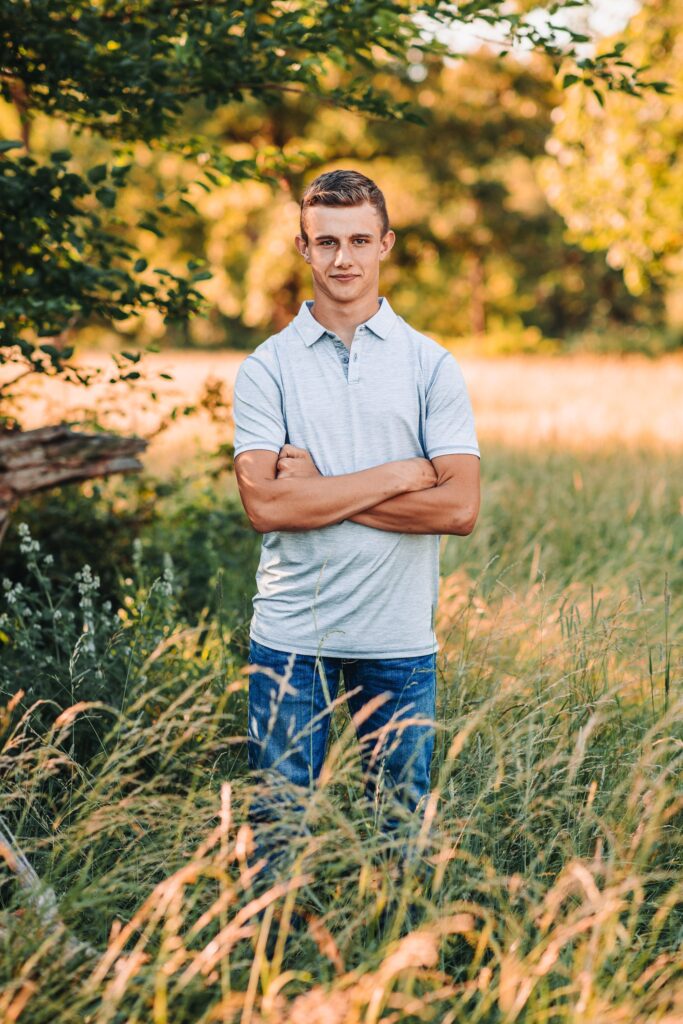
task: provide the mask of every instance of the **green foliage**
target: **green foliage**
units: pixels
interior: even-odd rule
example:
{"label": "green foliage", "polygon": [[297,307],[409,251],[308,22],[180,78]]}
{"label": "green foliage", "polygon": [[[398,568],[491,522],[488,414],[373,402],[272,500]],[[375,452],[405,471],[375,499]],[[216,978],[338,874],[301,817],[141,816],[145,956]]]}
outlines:
{"label": "green foliage", "polygon": [[[24,337],[27,330],[42,338],[57,335],[76,319],[97,317],[106,320],[122,320],[149,306],[169,319],[186,317],[199,308],[200,294],[188,281],[166,271],[157,271],[157,278],[165,287],[143,283],[135,276],[141,268],[133,245],[103,225],[98,205],[110,210],[114,207],[118,191],[124,185],[130,165],[98,165],[84,177],[69,170],[70,151],[53,151],[49,163],[41,165],[29,156],[0,161],[0,201],[3,211],[0,254],[3,297],[0,325],[0,362],[23,362],[38,372],[62,373],[74,349],[45,343],[33,344]],[[75,367],[68,367],[69,380],[84,380]]]}
{"label": "green foliage", "polygon": [[[8,639],[1,646],[4,693],[14,693],[17,685],[66,707],[72,693],[71,656],[78,645],[78,698],[105,698],[118,707],[129,670],[125,648],[132,648],[137,623],[160,601],[158,624],[137,647],[143,661],[168,627],[197,629],[199,638],[219,631],[225,653],[239,662],[246,659],[251,603],[261,538],[249,529],[241,506],[209,489],[185,491],[132,479],[108,488],[66,489],[42,496],[23,506],[25,525],[14,524],[3,547],[3,573],[10,581],[3,603],[10,620],[0,627]],[[550,601],[565,588],[624,594],[661,593],[666,573],[677,615],[683,590],[683,565],[676,553],[683,549],[683,524],[676,485],[682,471],[678,456],[614,453],[588,456],[545,450],[540,454],[488,447],[484,452],[483,517],[468,541],[448,538],[442,556],[443,573],[461,572],[487,601],[502,587],[520,592],[542,578]],[[82,576],[86,550],[90,577],[99,581],[89,598],[97,623],[89,638],[83,638]],[[173,590],[167,601],[161,591],[165,570],[173,570]],[[139,611],[152,594],[146,613]]]}
{"label": "green foliage", "polygon": [[[168,485],[137,477],[120,481],[115,478],[107,484],[97,483],[56,489],[36,494],[22,505],[20,516],[11,522],[2,549],[2,573],[13,581],[25,582],[26,559],[21,550],[20,524],[25,522],[32,538],[39,543],[43,555],[52,559],[50,576],[60,588],[65,588],[87,559],[100,579],[102,599],[114,604],[122,600],[121,581],[133,573],[132,544],[154,522],[163,496],[168,490]],[[160,574],[162,566],[159,560],[156,565]]]}
{"label": "green foliage", "polygon": [[[542,60],[522,64],[480,51],[456,66],[444,67],[435,59],[422,59],[391,75],[376,74],[377,88],[393,88],[396,97],[420,105],[427,125],[362,120],[353,114],[289,96],[267,107],[254,101],[215,114],[202,130],[232,139],[236,151],[256,137],[273,146],[290,138],[292,149],[309,153],[308,161],[293,163],[275,195],[256,182],[237,184],[226,181],[195,197],[197,216],[185,215],[165,241],[164,259],[178,269],[192,252],[202,252],[214,277],[203,290],[211,311],[209,320],[196,318],[183,338],[166,333],[166,344],[254,346],[269,332],[281,329],[311,290],[308,271],[292,243],[300,219],[297,198],[314,171],[353,166],[381,182],[398,239],[390,258],[382,267],[382,285],[397,310],[419,328],[447,344],[455,337],[475,335],[480,346],[501,344],[506,350],[530,347],[528,339],[561,339],[582,329],[603,330],[640,320],[657,325],[665,317],[664,296],[658,286],[636,299],[625,286],[620,272],[606,265],[603,252],[588,253],[566,241],[564,220],[549,206],[535,176],[553,127],[552,111],[562,98]],[[137,173],[123,200],[131,209],[155,188],[166,193],[185,180],[180,159],[165,155]],[[139,344],[148,339],[156,324],[141,317],[134,329]],[[410,79],[411,68],[424,74],[419,84]]]}
{"label": "green foliage", "polygon": [[624,39],[607,51],[613,60],[627,44],[634,58],[649,68],[651,94],[647,104],[631,103],[628,89],[605,95],[603,105],[592,104],[584,94],[568,91],[555,116],[556,122],[542,169],[542,179],[548,199],[567,222],[567,238],[589,251],[606,251],[609,265],[623,272],[625,283],[634,294],[643,294],[654,282],[679,281],[682,272],[680,224],[683,217],[683,178],[680,159],[680,138],[683,121],[683,62],[681,58],[681,6],[674,0],[647,0],[625,30]]}
{"label": "green foliage", "polygon": [[[402,74],[411,53],[447,53],[447,48],[425,26],[464,24],[480,18],[504,28],[511,41],[521,39],[547,56],[553,65],[575,61],[582,35],[566,28],[561,48],[531,20],[503,10],[503,3],[463,3],[456,9],[444,0],[342,0],[333,4],[320,0],[283,4],[275,0],[258,0],[242,6],[224,0],[209,4],[163,0],[140,3],[116,0],[100,5],[48,0],[5,0],[0,27],[3,97],[19,111],[24,145],[29,146],[31,119],[37,114],[61,118],[78,132],[86,128],[115,145],[111,160],[66,172],[67,150],[53,152],[45,164],[15,153],[14,139],[5,144],[0,198],[11,214],[3,233],[2,315],[0,337],[4,360],[18,361],[27,370],[62,372],[64,363],[59,344],[40,351],[40,338],[55,336],[94,317],[121,322],[151,306],[167,319],[184,321],[199,308],[199,296],[193,285],[207,278],[206,268],[189,275],[158,268],[156,280],[139,280],[144,258],[126,241],[115,212],[131,146],[139,141],[176,151],[193,164],[200,186],[210,190],[224,176],[276,181],[289,161],[283,139],[248,158],[227,155],[220,139],[187,131],[188,123],[218,108],[224,109],[254,98],[270,103],[289,93],[383,118],[422,121],[418,108],[393,90],[390,76]],[[147,208],[137,227],[162,239],[165,231],[158,214],[171,217],[194,211],[185,186],[174,201]],[[618,50],[619,75],[605,57],[599,74],[614,88],[639,93],[639,72]],[[380,88],[373,76],[378,69],[388,72],[388,82]],[[594,72],[590,59],[577,62]]]}
{"label": "green foliage", "polygon": [[[321,91],[330,62],[349,72],[375,45],[397,55],[418,30],[394,3],[355,3],[352,19],[346,4],[283,7],[278,3],[258,2],[241,8],[232,4],[110,3],[103,12],[98,5],[42,2],[29,5],[11,0],[3,6],[1,94],[27,116],[39,111],[116,140],[170,143],[169,135],[187,106],[196,99],[208,110],[252,96],[290,88]],[[3,225],[3,309],[0,338],[5,360],[16,358],[15,346],[32,368],[42,370],[45,360],[32,338],[57,334],[96,315],[112,321],[124,320],[149,305],[161,311],[167,319],[187,319],[198,307],[198,293],[191,285],[208,277],[203,269],[183,278],[161,268],[154,284],[137,280],[129,265],[143,266],[132,246],[104,225],[117,224],[109,215],[128,166],[98,164],[79,175],[63,167],[71,153],[58,150],[44,167],[27,157],[3,160],[0,198],[10,217]],[[401,116],[402,108],[352,79],[327,91],[329,100],[383,115]],[[217,145],[209,143],[215,169],[235,177],[264,173],[264,169],[229,160]],[[188,158],[206,150],[207,140],[175,139],[172,144]],[[157,210],[148,209],[138,226],[163,238]],[[57,349],[48,365],[58,373],[63,364]],[[179,206],[193,210],[181,191]],[[171,214],[173,209],[162,203],[158,211]],[[215,182],[208,167],[202,179]]]}
{"label": "green foliage", "polygon": [[214,489],[186,491],[184,483],[164,483],[140,476],[123,481],[58,489],[34,497],[22,505],[21,519],[11,524],[3,545],[2,573],[9,579],[28,587],[20,529],[24,523],[45,557],[51,558],[50,577],[61,590],[68,591],[70,581],[83,567],[84,553],[99,579],[101,598],[118,608],[129,590],[131,577],[140,578],[141,558],[147,573],[162,575],[166,557],[172,560],[174,576],[174,598],[183,621],[193,625],[217,615],[232,630],[236,630],[235,649],[244,644],[245,623],[251,615],[251,583],[258,559],[261,537],[250,530],[245,513],[238,502],[219,502]]}
{"label": "green foliage", "polygon": [[168,136],[189,101],[198,98],[208,111],[228,103],[240,102],[245,94],[258,95],[289,88],[311,91],[335,101],[382,115],[400,115],[403,108],[370,89],[362,78],[350,78],[345,87],[325,87],[330,63],[357,74],[371,59],[373,45],[401,58],[407,45],[418,40],[418,29],[408,16],[417,4],[362,0],[327,3],[315,0],[284,6],[272,0],[259,0],[242,6],[221,0],[210,5],[163,0],[132,4],[124,0],[112,0],[103,12],[97,5],[39,0],[27,7],[18,0],[10,0],[4,5],[3,62],[9,77],[3,80],[4,96],[11,96],[11,78],[23,82],[37,110],[96,127],[102,134],[122,139],[151,141]]}
{"label": "green foliage", "polygon": [[[41,551],[40,543],[31,537],[27,524],[18,524],[19,550],[26,560],[24,582],[2,578],[4,611],[0,616],[0,641],[5,649],[0,674],[0,691],[6,698],[22,690],[25,707],[44,701],[50,709],[64,709],[82,701],[105,702],[115,708],[124,706],[131,673],[142,679],[144,666],[170,634],[179,613],[173,597],[173,562],[168,558],[162,575],[148,584],[141,580],[140,557],[134,558],[135,577],[125,580],[119,607],[101,598],[99,577],[86,562],[63,587],[56,585],[52,573],[53,555]],[[87,721],[87,729],[72,737],[72,751],[79,760],[86,760],[98,746],[99,732],[94,721]]]}
{"label": "green foliage", "polygon": [[615,326],[610,329],[584,331],[569,335],[565,342],[567,350],[578,353],[617,354],[639,353],[654,358],[683,349],[683,330],[679,328],[654,328],[648,325],[628,324],[620,327]]}
{"label": "green foliage", "polygon": [[248,625],[252,611],[253,580],[260,552],[261,537],[250,528],[242,506],[236,501],[217,501],[216,490],[208,488],[199,494],[180,496],[166,503],[164,512],[142,536],[143,547],[148,561],[157,565],[164,551],[171,552],[178,581],[178,597],[184,616],[193,623],[207,616],[219,615],[226,626],[231,649],[245,657],[248,650]]}

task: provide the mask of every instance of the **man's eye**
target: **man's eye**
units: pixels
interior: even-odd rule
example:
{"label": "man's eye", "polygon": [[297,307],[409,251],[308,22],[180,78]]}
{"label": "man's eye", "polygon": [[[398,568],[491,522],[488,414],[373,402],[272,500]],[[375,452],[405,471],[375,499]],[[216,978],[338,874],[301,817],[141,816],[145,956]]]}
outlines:
{"label": "man's eye", "polygon": [[356,244],[367,244],[367,239],[357,239],[355,240]]}

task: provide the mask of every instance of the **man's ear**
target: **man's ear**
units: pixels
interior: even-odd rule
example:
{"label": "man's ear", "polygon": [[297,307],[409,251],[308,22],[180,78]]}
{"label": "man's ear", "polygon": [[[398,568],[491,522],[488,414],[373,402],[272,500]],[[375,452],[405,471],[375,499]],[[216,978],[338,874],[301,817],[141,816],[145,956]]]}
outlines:
{"label": "man's ear", "polygon": [[295,236],[295,244],[300,254],[305,258],[307,262],[310,262],[310,257],[308,251],[308,244],[306,240],[300,235]]}
{"label": "man's ear", "polygon": [[395,232],[393,230],[389,229],[380,241],[380,251],[379,256],[380,260],[385,258],[389,253],[395,244],[396,238]]}

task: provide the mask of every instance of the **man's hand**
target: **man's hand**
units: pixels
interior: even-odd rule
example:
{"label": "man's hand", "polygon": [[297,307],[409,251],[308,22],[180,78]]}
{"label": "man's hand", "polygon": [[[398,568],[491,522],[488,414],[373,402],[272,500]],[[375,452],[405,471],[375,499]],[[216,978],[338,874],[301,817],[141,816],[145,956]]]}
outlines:
{"label": "man's hand", "polygon": [[[322,476],[308,451],[290,444],[285,444],[280,450],[276,466],[276,478],[301,478]],[[415,457],[397,461],[392,464],[400,476],[403,488],[406,492],[427,489],[437,485],[437,474],[431,462],[425,458]]]}
{"label": "man's hand", "polygon": [[280,450],[276,467],[276,478],[282,478],[286,477],[299,478],[321,476],[309,452],[305,449],[296,447],[290,444],[285,444]]}
{"label": "man's hand", "polygon": [[[321,476],[309,452],[305,449],[294,446],[286,443],[280,450],[276,466],[276,478],[301,478]],[[394,462],[393,464],[401,479],[403,488],[405,492],[417,491],[434,487],[437,483],[437,474],[432,464],[428,459],[416,457]]]}
{"label": "man's hand", "polygon": [[411,459],[403,460],[401,465],[405,472],[406,492],[420,491],[430,489],[438,485],[438,477],[435,469],[432,463],[429,459],[421,457],[416,457]]}

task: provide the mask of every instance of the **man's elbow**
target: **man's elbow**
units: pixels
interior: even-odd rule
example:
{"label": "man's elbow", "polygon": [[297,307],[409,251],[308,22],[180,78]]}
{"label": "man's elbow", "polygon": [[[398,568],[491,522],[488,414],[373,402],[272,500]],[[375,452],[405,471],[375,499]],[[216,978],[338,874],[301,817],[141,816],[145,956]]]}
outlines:
{"label": "man's elbow", "polygon": [[272,531],[273,528],[270,523],[256,514],[247,512],[247,514],[250,524],[254,531],[260,534],[264,534]]}
{"label": "man's elbow", "polygon": [[257,533],[262,534],[273,532],[290,531],[311,528],[307,523],[294,522],[287,514],[287,508],[280,502],[267,501],[245,504],[245,510],[251,526]]}
{"label": "man's elbow", "polygon": [[251,526],[259,535],[284,529],[286,527],[276,519],[275,510],[267,506],[245,506],[245,510]]}
{"label": "man's elbow", "polygon": [[450,533],[461,536],[466,536],[472,533],[476,524],[478,516],[479,509],[478,505],[466,505],[458,507],[454,510]]}
{"label": "man's elbow", "polygon": [[270,532],[278,528],[274,521],[272,503],[260,500],[254,495],[250,495],[245,499],[245,494],[241,493],[242,504],[250,525],[257,533],[262,534]]}

